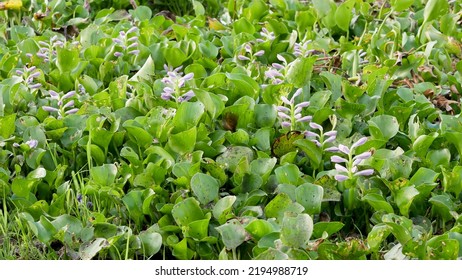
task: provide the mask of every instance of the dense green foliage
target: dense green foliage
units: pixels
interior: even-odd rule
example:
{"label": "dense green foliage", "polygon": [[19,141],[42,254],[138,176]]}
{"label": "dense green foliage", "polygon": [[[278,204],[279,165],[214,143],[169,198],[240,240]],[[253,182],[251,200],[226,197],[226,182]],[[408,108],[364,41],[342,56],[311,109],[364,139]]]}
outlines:
{"label": "dense green foliage", "polygon": [[[25,1],[20,9],[8,5],[0,14],[0,259],[411,259],[456,259],[462,257],[461,193],[462,189],[462,122],[460,104],[462,88],[461,1],[431,0],[379,1],[363,0],[177,1],[173,4],[127,1]],[[117,9],[103,7],[110,2]]]}

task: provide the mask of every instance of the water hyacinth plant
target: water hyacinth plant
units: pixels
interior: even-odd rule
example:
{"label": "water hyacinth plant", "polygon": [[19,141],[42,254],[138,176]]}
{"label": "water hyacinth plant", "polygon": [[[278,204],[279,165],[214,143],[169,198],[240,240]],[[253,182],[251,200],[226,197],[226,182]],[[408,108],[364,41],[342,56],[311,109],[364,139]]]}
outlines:
{"label": "water hyacinth plant", "polygon": [[189,90],[185,92],[183,89],[187,82],[194,78],[194,73],[189,73],[183,76],[183,72],[181,72],[182,66],[178,67],[174,69],[170,68],[166,65],[164,65],[164,69],[167,73],[167,76],[162,79],[164,86],[161,98],[165,100],[173,100],[177,103],[185,102],[189,100],[195,96],[193,90]]}
{"label": "water hyacinth plant", "polygon": [[54,112],[58,113],[58,118],[62,118],[66,115],[74,114],[80,109],[74,107],[75,104],[74,97],[77,97],[76,91],[70,91],[65,94],[59,93],[53,90],[48,91],[49,98],[51,102],[54,106],[42,106],[42,109],[53,114]]}
{"label": "water hyacinth plant", "polygon": [[[335,179],[340,182],[359,176],[369,176],[374,173],[374,169],[369,169],[359,170],[357,166],[365,160],[371,157],[371,152],[367,151],[357,155],[355,155],[355,149],[360,146],[367,142],[367,137],[363,137],[349,147],[341,144],[336,148],[334,149],[331,148],[330,151],[338,151],[342,156],[335,155],[331,157],[331,162],[335,164],[335,170],[339,173],[335,175]],[[344,166],[339,163],[345,163],[345,166]]]}
{"label": "water hyacinth plant", "polygon": [[462,78],[462,1],[427,0],[423,1],[344,1],[184,0],[186,12],[164,11],[176,1],[71,1],[14,1],[18,10],[4,4],[0,29],[0,259],[145,259],[219,260],[242,259],[268,260],[355,259],[461,259],[462,229],[462,118],[461,114]]}
{"label": "water hyacinth plant", "polygon": [[281,98],[284,106],[277,106],[278,115],[281,120],[281,126],[284,128],[290,128],[290,130],[296,130],[297,124],[299,123],[303,123],[311,121],[312,117],[310,116],[302,116],[302,112],[303,108],[308,107],[310,104],[309,100],[295,104],[295,99],[302,93],[302,89],[298,89],[292,96],[290,100],[283,96]]}

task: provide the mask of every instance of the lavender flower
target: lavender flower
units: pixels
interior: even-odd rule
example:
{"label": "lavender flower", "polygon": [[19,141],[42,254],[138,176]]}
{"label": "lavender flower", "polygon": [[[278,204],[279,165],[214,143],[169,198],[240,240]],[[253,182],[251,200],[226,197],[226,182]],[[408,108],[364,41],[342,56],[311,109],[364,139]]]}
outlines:
{"label": "lavender flower", "polygon": [[[287,61],[282,55],[278,54],[277,56],[278,60],[282,62],[284,64],[278,63],[272,63],[271,67],[268,67],[268,70],[265,71],[265,78],[269,79],[273,85],[282,84],[284,81],[285,76],[288,64],[287,65]],[[262,87],[266,87],[268,85],[264,84],[266,85],[262,85]]]}
{"label": "lavender flower", "polygon": [[162,93],[161,98],[167,100],[174,99],[177,103],[182,102],[190,100],[191,98],[195,96],[193,91],[191,89],[184,94],[182,88],[185,86],[186,82],[192,80],[194,77],[194,73],[189,73],[183,76],[183,73],[181,72],[182,66],[178,67],[174,69],[169,68],[167,65],[164,65],[164,68],[167,72],[167,76],[161,79],[165,86]]}
{"label": "lavender flower", "polygon": [[310,55],[310,54],[314,52],[314,50],[309,48],[308,46],[311,42],[311,40],[309,40],[302,43],[295,43],[294,46],[294,50],[293,54],[297,57],[306,57]]}
{"label": "lavender flower", "polygon": [[311,131],[306,131],[305,134],[306,137],[311,139],[311,141],[317,145],[317,146],[322,148],[325,151],[331,151],[331,147],[326,148],[326,144],[334,142],[336,140],[337,132],[338,131],[332,130],[331,131],[324,133],[323,127],[316,123],[312,122],[309,124],[311,128],[319,131],[319,133],[318,133]]}
{"label": "lavender flower", "polygon": [[13,147],[17,148],[21,148],[21,150],[26,151],[27,151],[31,149],[35,149],[38,145],[38,140],[34,139],[31,139],[22,144],[17,143],[13,143]]}
{"label": "lavender flower", "polygon": [[[367,137],[363,137],[353,144],[350,148],[344,145],[340,144],[337,149],[338,152],[342,153],[344,157],[336,156],[331,156],[331,162],[335,163],[335,169],[338,173],[334,177],[337,181],[341,182],[359,176],[369,176],[374,173],[374,169],[367,169],[359,171],[357,166],[365,160],[371,157],[371,152],[364,152],[358,155],[354,156],[354,152],[357,147],[363,145],[367,141]],[[345,163],[346,167],[340,164],[341,163]]]}
{"label": "lavender flower", "polygon": [[54,35],[48,42],[46,41],[39,41],[38,43],[40,47],[38,53],[37,51],[36,55],[44,60],[44,62],[53,62],[56,58],[57,53],[56,48],[60,47],[64,47],[64,42],[60,40],[59,40],[57,35]]}
{"label": "lavender flower", "polygon": [[75,101],[70,99],[79,95],[74,91],[70,91],[65,94],[59,93],[53,90],[49,90],[48,93],[52,104],[57,104],[54,106],[42,106],[42,109],[48,112],[53,113],[58,113],[58,118],[61,118],[66,115],[74,114],[80,109],[76,108],[72,108],[75,106]]}
{"label": "lavender flower", "polygon": [[263,26],[261,33],[260,31],[260,35],[263,37],[255,40],[260,43],[268,42],[272,42],[276,38],[274,32],[270,32],[264,27]]}
{"label": "lavender flower", "polygon": [[263,56],[265,53],[265,51],[264,50],[260,50],[254,53],[250,44],[244,44],[244,53],[238,54],[237,59],[241,61],[249,61],[253,62],[255,61],[257,57]]}
{"label": "lavender flower", "polygon": [[34,66],[30,66],[32,67],[23,66],[25,67],[21,70],[16,70],[16,74],[22,78],[23,80],[24,85],[33,91],[38,89],[42,86],[41,83],[40,83],[36,81],[39,76],[40,78],[41,72]]}
{"label": "lavender flower", "polygon": [[122,51],[118,51],[114,52],[114,56],[118,57],[122,57],[126,55],[131,55],[136,56],[141,52],[138,48],[139,44],[138,41],[138,37],[136,33],[139,29],[135,26],[126,31],[120,31],[118,37],[113,39],[113,41],[116,45],[122,49]]}
{"label": "lavender flower", "polygon": [[278,115],[280,118],[282,127],[286,128],[290,127],[291,130],[295,130],[297,123],[303,122],[307,122],[311,121],[312,117],[310,116],[302,116],[301,112],[303,108],[309,106],[310,102],[302,102],[295,105],[295,98],[302,93],[302,89],[298,89],[293,95],[290,100],[283,96],[281,97],[282,101],[285,106],[277,106]]}

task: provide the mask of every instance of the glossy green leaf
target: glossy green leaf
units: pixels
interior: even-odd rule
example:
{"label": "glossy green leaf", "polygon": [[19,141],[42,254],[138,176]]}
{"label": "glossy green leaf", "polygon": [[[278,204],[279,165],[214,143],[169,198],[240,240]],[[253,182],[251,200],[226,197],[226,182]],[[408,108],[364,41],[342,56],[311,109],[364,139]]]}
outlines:
{"label": "glossy green leaf", "polygon": [[302,205],[305,209],[305,212],[311,215],[315,214],[319,214],[321,211],[321,206],[323,199],[324,190],[321,186],[309,183],[305,183],[296,188],[295,193],[296,201]]}
{"label": "glossy green leaf", "polygon": [[299,214],[291,212],[286,212],[283,219],[282,223],[281,234],[281,241],[286,245],[295,248],[306,248],[313,232],[313,221],[311,217],[307,214]]}
{"label": "glossy green leaf", "polygon": [[191,182],[191,188],[193,192],[201,204],[205,205],[210,202],[218,199],[219,183],[215,178],[209,175],[201,173],[197,173],[192,177]]}
{"label": "glossy green leaf", "polygon": [[234,219],[229,221],[225,224],[218,227],[215,229],[218,231],[222,238],[222,240],[227,249],[230,250],[235,249],[245,241],[246,237],[246,232],[244,228],[238,220]]}

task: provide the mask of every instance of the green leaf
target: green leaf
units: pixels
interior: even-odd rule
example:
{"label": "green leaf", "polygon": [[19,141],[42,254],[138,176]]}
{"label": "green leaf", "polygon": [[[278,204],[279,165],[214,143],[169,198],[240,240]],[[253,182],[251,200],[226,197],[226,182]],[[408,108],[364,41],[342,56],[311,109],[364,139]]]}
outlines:
{"label": "green leaf", "polygon": [[106,239],[102,238],[96,238],[96,239],[90,242],[86,242],[81,245],[79,249],[79,254],[81,259],[84,260],[91,260],[97,253],[103,249],[111,246],[109,242]]}
{"label": "green leaf", "polygon": [[375,193],[367,193],[362,199],[367,202],[373,207],[375,211],[384,211],[388,213],[394,213],[393,207],[384,199],[382,195]]}
{"label": "green leaf", "polygon": [[414,199],[419,193],[419,191],[413,186],[408,186],[398,190],[394,196],[395,201],[400,211],[401,215],[408,217],[409,209]]}
{"label": "green leaf", "polygon": [[313,232],[313,221],[311,217],[307,214],[299,214],[291,212],[286,212],[283,219],[282,223],[281,234],[281,241],[286,245],[293,248],[301,248],[305,249],[308,245],[310,239]]}
{"label": "green leaf", "polygon": [[273,127],[277,117],[277,112],[274,106],[270,104],[258,104],[256,105],[255,106],[255,124],[259,127]]}
{"label": "green leaf", "polygon": [[165,47],[167,48],[163,48],[164,56],[169,65],[173,67],[177,67],[179,66],[188,59],[188,56],[180,49],[176,47]]}
{"label": "green leaf", "polygon": [[434,211],[436,211],[442,218],[445,222],[453,218],[451,214],[451,212],[455,211],[456,207],[455,203],[451,199],[450,195],[446,194],[441,194],[443,195],[436,195],[430,198],[429,201],[433,206]]}
{"label": "green leaf", "polygon": [[285,183],[287,184],[298,185],[298,184],[300,177],[300,172],[299,167],[293,164],[286,164],[275,169],[275,173],[278,183],[281,184]]}
{"label": "green leaf", "polygon": [[375,252],[379,250],[381,245],[391,232],[391,228],[385,224],[376,224],[369,233],[367,237],[367,242],[372,251]]}
{"label": "green leaf", "polygon": [[340,222],[316,222],[318,223],[314,224],[313,231],[313,237],[317,238],[321,238],[325,232],[330,236],[336,233],[341,230],[344,226],[344,224]]}
{"label": "green leaf", "polygon": [[409,182],[411,184],[418,186],[422,184],[433,184],[437,178],[439,174],[439,173],[427,168],[422,167],[417,170],[417,171],[412,177]]}
{"label": "green leaf", "polygon": [[311,79],[311,75],[313,70],[313,66],[316,59],[314,56],[306,57],[300,57],[290,63],[287,71],[286,78],[288,82],[293,84],[296,88],[302,88],[307,85],[308,85]]}
{"label": "green leaf", "polygon": [[159,233],[155,232],[143,231],[139,234],[139,237],[141,242],[143,255],[147,258],[149,258],[156,254],[160,249],[162,245],[162,237]]}
{"label": "green leaf", "polygon": [[143,21],[151,19],[152,15],[152,11],[149,7],[145,6],[137,6],[135,10],[131,10],[129,11],[132,16],[137,20],[139,21]]}
{"label": "green leaf", "polygon": [[321,205],[322,203],[324,190],[323,187],[310,183],[306,183],[301,185],[295,190],[295,194],[296,200],[299,203],[305,208],[305,212],[311,215],[315,214],[319,214],[321,211]]}
{"label": "green leaf", "polygon": [[296,140],[293,144],[297,147],[299,148],[307,155],[311,162],[311,164],[314,168],[318,168],[320,166],[322,159],[322,152],[321,148],[311,141],[307,139],[299,139],[301,140]]}
{"label": "green leaf", "polygon": [[301,132],[297,131],[291,131],[275,139],[271,147],[272,154],[277,157],[281,157],[288,153],[296,150],[296,147],[294,145],[295,142],[304,138],[304,136]]}
{"label": "green leaf", "polygon": [[199,202],[194,198],[191,197],[179,202],[174,205],[172,211],[172,215],[178,225],[182,226],[186,226],[193,221],[200,220],[204,219],[204,215],[200,206]]}
{"label": "green leaf", "polygon": [[274,231],[272,224],[266,220],[256,219],[249,223],[245,228],[251,235],[254,239],[259,240],[264,236]]}
{"label": "green leaf", "polygon": [[225,223],[227,221],[228,217],[233,215],[232,211],[232,207],[234,203],[236,200],[236,196],[227,196],[222,198],[215,204],[212,211],[213,215],[213,217],[221,224]]}
{"label": "green leaf", "polygon": [[394,11],[399,12],[406,10],[412,6],[415,1],[416,0],[391,0],[390,3],[391,6]]}
{"label": "green leaf", "polygon": [[343,3],[339,5],[335,13],[335,19],[337,26],[341,29],[345,31],[349,30],[350,23],[352,18],[353,12],[352,10],[354,6],[354,1],[349,1],[343,2]]}
{"label": "green leaf", "polygon": [[241,18],[233,22],[233,30],[235,34],[246,33],[254,34],[255,32],[255,28],[251,22],[249,22],[246,18],[242,17]]}
{"label": "green leaf", "polygon": [[205,111],[205,106],[200,102],[183,102],[179,107],[173,119],[173,123],[174,127],[172,133],[176,133],[191,129],[192,128],[197,126],[202,116]]}
{"label": "green leaf", "polygon": [[190,153],[194,151],[194,147],[196,143],[197,130],[195,126],[185,131],[180,132],[176,134],[170,134],[169,140],[168,140],[167,144],[170,149],[176,153],[183,155],[187,153]]}
{"label": "green leaf", "polygon": [[450,192],[457,196],[458,194],[462,192],[462,166],[455,166],[452,171],[443,170],[443,176],[442,185],[444,189],[444,192]]}
{"label": "green leaf", "polygon": [[270,218],[281,217],[286,209],[290,207],[290,205],[293,203],[288,194],[282,193],[280,193],[267,204],[264,210],[265,212],[266,217]]}
{"label": "green leaf", "polygon": [[209,175],[201,173],[197,173],[192,177],[191,182],[191,188],[194,194],[198,199],[201,204],[205,205],[210,202],[218,199],[218,193],[220,184],[215,178]]}
{"label": "green leaf", "polygon": [[215,228],[218,231],[222,238],[222,240],[224,244],[228,250],[234,250],[246,240],[246,235],[247,235],[245,230],[241,223],[238,220],[234,219],[229,221],[225,224]]}
{"label": "green leaf", "polygon": [[438,133],[434,132],[431,133],[427,135],[421,135],[413,142],[412,149],[416,152],[417,156],[421,157],[421,158],[425,157],[426,153],[427,153],[429,148],[433,142],[438,136]]}
{"label": "green leaf", "polygon": [[235,170],[242,158],[246,158],[249,163],[253,160],[254,156],[253,150],[247,147],[239,146],[229,146],[224,153],[219,156],[216,158],[216,162],[223,165],[233,173],[235,172]]}
{"label": "green leaf", "polygon": [[429,0],[426,4],[424,10],[424,23],[425,23],[438,18],[446,14],[447,14],[449,7],[448,1],[444,0]]}
{"label": "green leaf", "polygon": [[15,132],[16,126],[15,127],[16,114],[12,114],[4,117],[0,117],[0,136],[4,138],[4,139],[8,138]]}
{"label": "green leaf", "polygon": [[79,51],[77,48],[69,49],[58,47],[57,50],[57,66],[59,70],[61,73],[70,72],[75,68],[76,68],[80,61],[79,56]]}
{"label": "green leaf", "polygon": [[193,238],[197,240],[201,240],[207,237],[208,235],[209,224],[210,218],[206,218],[208,219],[199,220],[189,223],[187,233],[188,236]]}
{"label": "green leaf", "polygon": [[105,164],[101,166],[96,166],[91,168],[90,173],[91,177],[95,182],[104,186],[111,186],[115,181],[115,180],[117,173],[117,167],[113,164]]}
{"label": "green leaf", "polygon": [[412,231],[412,222],[410,219],[400,216],[393,214],[387,214],[383,216],[382,215],[382,219],[383,223],[387,225],[391,230],[391,232],[401,244],[407,244],[405,243],[412,239],[411,233]]}
{"label": "green leaf", "polygon": [[131,218],[135,221],[137,226],[141,226],[144,216],[142,208],[143,202],[143,191],[139,190],[132,190],[123,197],[122,200],[128,210],[130,218]]}
{"label": "green leaf", "polygon": [[376,139],[388,140],[396,135],[399,130],[399,124],[396,118],[392,116],[388,115],[380,115],[370,119],[368,122],[369,126],[369,131],[372,137]]}

